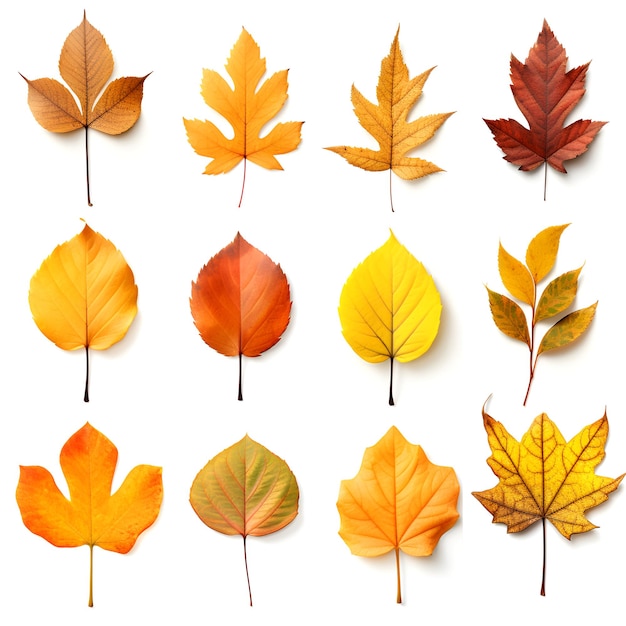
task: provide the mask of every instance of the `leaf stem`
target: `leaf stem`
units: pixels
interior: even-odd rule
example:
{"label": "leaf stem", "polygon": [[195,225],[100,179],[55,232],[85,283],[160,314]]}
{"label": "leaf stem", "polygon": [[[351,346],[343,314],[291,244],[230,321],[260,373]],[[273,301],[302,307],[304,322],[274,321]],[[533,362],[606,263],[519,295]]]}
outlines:
{"label": "leaf stem", "polygon": [[390,166],[389,183],[389,187],[390,203],[392,212],[396,212],[394,210],[392,194],[392,170]]}
{"label": "leaf stem", "polygon": [[395,548],[396,563],[397,585],[397,597],[396,601],[399,605],[402,603],[401,588],[400,565],[400,557],[399,548]]}
{"label": "leaf stem", "polygon": [[249,596],[250,605],[252,608],[253,604],[252,599],[250,582],[247,557],[246,541],[247,537],[245,534],[243,537],[244,554],[244,558],[246,574]]}
{"label": "leaf stem", "polygon": [[242,202],[243,196],[246,178],[247,160],[244,156],[244,162],[243,177],[241,193],[239,202],[238,206],[240,209]]}
{"label": "leaf stem", "polygon": [[90,187],[89,164],[89,160],[88,137],[88,131],[89,127],[85,125],[85,146],[86,168],[86,178],[87,194],[87,198],[88,206],[93,206],[90,197]]}
{"label": "leaf stem", "polygon": [[88,346],[85,346],[86,362],[86,374],[85,383],[84,398],[84,402],[89,402],[89,350]]}
{"label": "leaf stem", "polygon": [[545,597],[545,586],[546,564],[546,521],[545,517],[542,518],[543,538],[543,554],[542,577],[542,581],[540,594]]}
{"label": "leaf stem", "polygon": [[89,597],[88,606],[93,608],[93,545],[89,544],[90,554],[90,559],[89,580]]}
{"label": "leaf stem", "polygon": [[530,345],[529,346],[529,368],[530,372],[528,385],[525,397],[524,396],[523,406],[525,406],[528,399],[531,386],[533,379],[537,361],[537,357],[536,356],[533,363],[533,358],[535,339],[535,326],[536,322],[535,315],[536,310],[535,307],[537,295],[537,285],[534,283],[534,295],[531,313]]}
{"label": "leaf stem", "polygon": [[238,400],[241,401],[243,400],[242,391],[242,354],[240,351],[239,356],[239,372],[238,393]]}
{"label": "leaf stem", "polygon": [[389,404],[390,406],[394,406],[393,390],[393,361],[394,363],[393,357],[390,357],[390,374],[389,395]]}
{"label": "leaf stem", "polygon": [[544,195],[543,199],[545,203],[546,200],[547,188],[547,178],[548,164],[547,160],[545,161],[544,162]]}

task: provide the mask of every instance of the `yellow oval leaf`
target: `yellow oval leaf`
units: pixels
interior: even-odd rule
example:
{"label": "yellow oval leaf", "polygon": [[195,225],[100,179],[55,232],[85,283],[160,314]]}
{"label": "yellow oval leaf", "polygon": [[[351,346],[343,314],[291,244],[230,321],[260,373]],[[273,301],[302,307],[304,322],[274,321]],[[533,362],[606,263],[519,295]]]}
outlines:
{"label": "yellow oval leaf", "polygon": [[534,307],[535,299],[535,285],[531,276],[527,268],[518,260],[507,252],[500,242],[498,257],[498,265],[501,278],[504,285],[509,292],[515,297]]}
{"label": "yellow oval leaf", "polygon": [[[366,361],[376,363],[389,359],[401,362],[409,362],[423,355],[431,346],[438,332],[442,307],[440,297],[433,280],[424,267],[396,238],[392,231],[386,243],[367,257],[360,265],[355,268],[343,287],[340,298],[339,313],[344,337],[355,352]],[[394,401],[390,394],[390,405]]]}
{"label": "yellow oval leaf", "polygon": [[559,276],[550,282],[544,290],[539,300],[535,314],[535,323],[556,315],[567,309],[572,303],[577,293],[578,279],[580,273],[583,267],[570,271]]}
{"label": "yellow oval leaf", "polygon": [[104,350],[122,339],[126,334],[137,313],[137,289],[132,271],[121,254],[109,240],[85,225],[83,231],[68,241],[56,247],[33,276],[30,283],[29,302],[34,321],[45,336],[63,350],[85,349],[87,353],[87,371],[84,400],[89,402],[89,349]]}
{"label": "yellow oval leaf", "polygon": [[135,317],[137,310],[137,289],[132,271],[121,254],[109,240],[85,225],[83,231],[68,241],[56,247],[33,276],[30,283],[29,302],[34,321],[45,336],[63,350],[75,350],[82,347],[103,350],[108,348],[123,338]]}
{"label": "yellow oval leaf", "polygon": [[487,288],[489,298],[489,302],[494,322],[500,331],[512,338],[526,343],[530,349],[531,344],[527,321],[523,311],[517,303],[503,295],[502,295]]}
{"label": "yellow oval leaf", "polygon": [[550,271],[554,265],[558,251],[561,234],[569,224],[549,227],[540,232],[532,239],[527,249],[526,256],[526,263],[536,283],[542,280]]}

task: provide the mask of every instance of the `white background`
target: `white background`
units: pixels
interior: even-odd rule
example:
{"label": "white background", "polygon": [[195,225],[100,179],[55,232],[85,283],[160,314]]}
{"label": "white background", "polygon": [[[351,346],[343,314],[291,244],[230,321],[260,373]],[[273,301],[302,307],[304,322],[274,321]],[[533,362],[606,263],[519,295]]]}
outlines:
{"label": "white background", "polygon": [[[568,439],[607,410],[611,432],[600,474],[615,477],[626,470],[626,428],[623,390],[623,146],[625,134],[617,44],[623,37],[619,2],[483,2],[327,2],[134,2],[127,0],[52,3],[33,0],[4,6],[0,23],[0,60],[3,164],[0,188],[0,268],[3,288],[0,331],[0,515],[4,548],[0,557],[0,622],[10,624],[110,624],[242,622],[289,624],[303,620],[359,623],[461,623],[476,615],[511,623],[606,619],[622,607],[623,571],[626,507],[623,486],[589,516],[600,528],[568,541],[548,527],[547,597],[540,597],[541,526],[510,536],[471,495],[498,482],[484,460],[490,455],[480,411],[489,396],[488,411],[519,440],[537,414],[547,412]],[[87,420],[111,439],[120,451],[115,485],[138,463],[162,465],[165,496],[160,516],[127,556],[95,550],[95,609],[87,609],[88,548],[59,549],[27,531],[14,498],[20,464],[47,466],[65,489],[58,462],[60,448]],[[460,519],[429,558],[402,557],[403,606],[396,606],[394,556],[370,559],[354,557],[338,535],[336,501],[340,480],[356,475],[365,448],[376,443],[393,424],[437,464],[454,466],[461,484]],[[63,352],[46,339],[32,321],[27,299],[30,278],[53,248],[81,231],[81,217],[123,251],[139,286],[139,315],[124,340],[106,352],[92,354],[91,403],[83,403],[84,354]],[[195,154],[187,142],[182,117],[217,120],[198,93],[203,67],[221,71],[243,25],[255,38],[271,72],[289,67],[289,99],[278,120],[305,120],[300,148],[279,158],[285,171],[272,173],[250,164],[243,205],[237,209],[243,167],[217,178],[201,174],[208,160]],[[428,353],[413,363],[396,365],[395,407],[387,405],[388,364],[372,365],[360,359],[342,338],[337,312],[340,290],[353,268],[388,239],[389,229],[433,274],[444,305],[440,334]],[[513,117],[523,122],[509,90],[509,54],[525,59],[546,18],[567,51],[571,67],[591,60],[586,94],[570,119],[609,120],[584,156],[566,164],[568,175],[548,172],[548,200],[543,202],[543,172],[523,173],[504,160],[482,118]],[[215,353],[198,337],[188,307],[191,284],[202,266],[239,232],[282,267],[291,283],[292,320],[280,343],[259,358],[244,360],[244,402],[237,402],[237,361]],[[55,135],[38,126],[27,107],[25,77],[58,77],[58,58],[65,36],[80,23],[84,7],[89,21],[105,35],[115,57],[114,77],[147,74],[142,115],[134,129],[117,138],[91,132],[92,208],[85,201],[83,134]],[[554,275],[583,265],[576,308],[600,301],[590,331],[573,347],[541,357],[527,407],[522,406],[529,364],[524,346],[503,336],[492,323],[484,284],[503,293],[497,267],[498,241],[521,259],[531,238],[544,227],[571,222],[563,235]],[[248,607],[241,538],[218,535],[200,522],[188,503],[189,487],[203,464],[246,433],[286,460],[301,485],[300,514],[290,526],[270,537],[249,539],[248,554],[255,606]],[[349,95],[352,83],[373,100],[380,67],[399,24],[401,49],[412,76],[436,65],[413,115],[457,111],[417,154],[447,170],[415,182],[393,181],[396,213],[389,210],[388,174],[361,171],[322,147],[336,145],[376,146],[354,117]]]}

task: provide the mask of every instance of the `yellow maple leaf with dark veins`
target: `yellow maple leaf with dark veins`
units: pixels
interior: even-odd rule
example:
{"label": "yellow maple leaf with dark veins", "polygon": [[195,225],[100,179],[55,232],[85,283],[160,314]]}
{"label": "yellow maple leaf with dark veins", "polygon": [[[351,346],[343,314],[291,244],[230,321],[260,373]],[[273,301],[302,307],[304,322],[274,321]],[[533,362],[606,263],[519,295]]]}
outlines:
{"label": "yellow maple leaf with dark veins", "polygon": [[[499,479],[499,483],[491,489],[473,494],[493,516],[493,523],[506,523],[509,533],[522,531],[541,518],[543,524],[545,542],[545,521],[549,520],[564,537],[570,539],[572,534],[586,532],[597,527],[586,518],[586,511],[608,499],[608,495],[618,487],[625,474],[614,479],[595,475],[595,468],[605,456],[604,447],[608,434],[608,420],[606,414],[599,420],[585,427],[567,443],[558,428],[544,412],[536,418],[520,443],[508,433],[502,424],[483,411],[484,423],[492,453],[487,462]],[[545,580],[542,580],[541,594],[545,596]]]}
{"label": "yellow maple leaf with dark veins", "polygon": [[259,47],[247,30],[242,29],[241,35],[235,44],[225,66],[234,86],[234,90],[223,77],[214,70],[204,69],[201,92],[206,104],[226,119],[232,126],[234,133],[233,138],[228,138],[210,121],[184,119],[188,140],[196,153],[213,159],[205,169],[204,174],[219,174],[229,172],[244,159],[244,184],[245,182],[245,163],[249,160],[267,169],[283,170],[275,155],[295,151],[301,140],[300,132],[303,122],[290,122],[278,123],[265,136],[260,136],[263,126],[276,116],[287,100],[287,70],[277,71],[259,87],[260,81],[266,70],[265,58],[261,58]]}
{"label": "yellow maple leaf with dark veins", "polygon": [[362,127],[370,133],[379,144],[379,149],[338,146],[326,148],[344,157],[351,164],[369,171],[392,171],[402,179],[413,180],[442,170],[436,165],[424,159],[406,156],[406,153],[429,140],[452,113],[432,114],[408,122],[407,116],[421,95],[425,83],[434,67],[411,79],[400,48],[398,39],[399,27],[388,55],[383,59],[376,92],[378,104],[374,104],[365,98],[353,84],[351,97],[355,113]]}

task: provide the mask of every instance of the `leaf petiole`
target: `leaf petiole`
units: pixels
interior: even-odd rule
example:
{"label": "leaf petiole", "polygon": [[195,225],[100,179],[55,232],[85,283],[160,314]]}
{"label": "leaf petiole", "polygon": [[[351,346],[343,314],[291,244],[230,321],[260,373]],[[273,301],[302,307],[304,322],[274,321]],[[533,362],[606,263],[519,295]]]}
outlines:
{"label": "leaf petiole", "polygon": [[86,178],[87,194],[87,198],[88,206],[93,206],[90,197],[90,187],[89,164],[89,159],[88,138],[88,134],[89,126],[85,124],[85,146],[86,168]]}
{"label": "leaf petiole", "polygon": [[93,545],[91,544],[89,545],[90,553],[90,558],[89,579],[89,597],[88,606],[93,608]]}
{"label": "leaf petiole", "polygon": [[86,344],[85,348],[86,362],[86,372],[85,383],[84,398],[84,402],[89,402],[89,348]]}
{"label": "leaf petiole", "polygon": [[250,582],[248,566],[247,555],[246,543],[247,535],[243,535],[244,558],[246,574],[249,596],[250,605],[252,608],[253,604],[252,599]]}
{"label": "leaf petiole", "polygon": [[395,550],[396,562],[397,584],[397,597],[396,601],[398,605],[402,603],[401,588],[400,565],[400,555],[399,548],[396,547]]}

